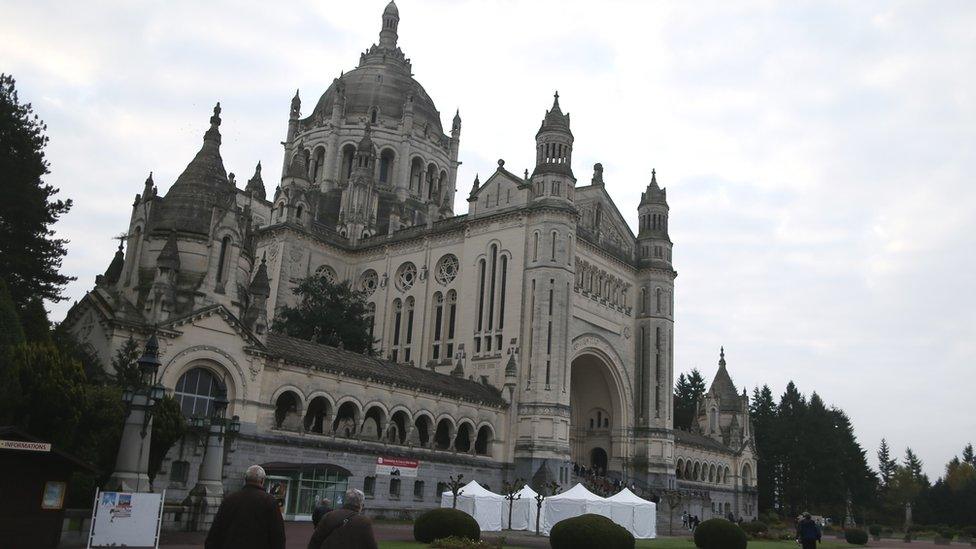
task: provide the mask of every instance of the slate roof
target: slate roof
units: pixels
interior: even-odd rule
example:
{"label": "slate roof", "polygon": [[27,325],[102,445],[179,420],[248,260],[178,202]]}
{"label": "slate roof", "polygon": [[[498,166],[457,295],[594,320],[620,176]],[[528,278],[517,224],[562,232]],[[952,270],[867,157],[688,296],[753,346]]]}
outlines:
{"label": "slate roof", "polygon": [[710,450],[725,453],[736,453],[734,450],[724,445],[720,442],[704,435],[681,430],[674,430],[676,443],[681,444],[700,446]]}
{"label": "slate roof", "polygon": [[359,379],[365,379],[414,389],[430,394],[439,394],[447,397],[502,407],[505,402],[496,388],[471,380],[451,376],[416,367],[389,362],[357,353],[273,333],[267,336],[266,351],[273,356],[294,364],[323,370]]}

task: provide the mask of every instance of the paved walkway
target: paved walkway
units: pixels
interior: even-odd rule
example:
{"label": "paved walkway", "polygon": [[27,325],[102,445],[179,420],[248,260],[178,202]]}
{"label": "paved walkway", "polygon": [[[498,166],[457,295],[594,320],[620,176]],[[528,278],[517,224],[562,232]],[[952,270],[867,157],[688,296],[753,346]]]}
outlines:
{"label": "paved walkway", "polygon": [[[539,536],[526,532],[498,532],[494,533],[485,533],[483,537],[487,540],[493,540],[499,537],[506,537],[506,545],[519,547],[543,549],[549,547],[548,538]],[[171,532],[163,532],[161,547],[167,549],[199,549],[203,547],[205,533]],[[374,524],[374,531],[379,541],[413,541],[413,526],[409,523],[380,522]],[[286,522],[287,549],[305,549],[312,533],[312,524],[307,522]],[[871,541],[867,547],[875,549],[913,549],[943,547],[934,545],[931,541],[917,541],[907,544],[899,540],[888,539],[880,542]],[[968,544],[953,543],[950,547],[969,547]],[[828,536],[824,541],[841,541]],[[790,547],[787,543],[783,547]]]}

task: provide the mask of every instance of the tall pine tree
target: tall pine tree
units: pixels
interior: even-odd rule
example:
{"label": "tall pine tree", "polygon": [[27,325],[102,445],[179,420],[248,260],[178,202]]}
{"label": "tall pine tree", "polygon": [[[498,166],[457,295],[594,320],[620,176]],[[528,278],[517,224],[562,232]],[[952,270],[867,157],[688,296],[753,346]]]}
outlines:
{"label": "tall pine tree", "polygon": [[687,376],[680,374],[675,386],[674,395],[674,427],[680,429],[691,430],[696,418],[698,404],[702,401],[706,391],[704,378],[697,369],[693,369]]}
{"label": "tall pine tree", "polygon": [[883,437],[877,454],[879,465],[879,486],[883,493],[888,488],[891,482],[897,466],[897,460],[890,458],[890,449],[886,441]]}
{"label": "tall pine tree", "polygon": [[59,273],[67,240],[54,238],[53,224],[71,208],[71,200],[53,199],[59,190],[43,182],[43,177],[50,172],[44,152],[48,139],[45,134],[46,126],[33,111],[31,103],[21,104],[15,86],[15,81],[10,75],[0,74],[0,175],[4,196],[0,203],[0,273],[4,274],[13,302],[19,311],[24,311],[32,300],[60,301],[64,299],[63,287],[74,278]]}
{"label": "tall pine tree", "polygon": [[758,506],[762,510],[768,510],[773,508],[775,504],[775,468],[779,460],[780,449],[774,434],[777,410],[773,395],[768,385],[764,385],[761,389],[755,388],[750,406],[750,414],[754,427],[754,435],[757,457]]}

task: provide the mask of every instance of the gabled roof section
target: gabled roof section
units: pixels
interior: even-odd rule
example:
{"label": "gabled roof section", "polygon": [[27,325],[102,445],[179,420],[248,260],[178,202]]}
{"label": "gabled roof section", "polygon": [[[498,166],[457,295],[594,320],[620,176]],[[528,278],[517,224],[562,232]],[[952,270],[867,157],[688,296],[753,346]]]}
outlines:
{"label": "gabled roof section", "polygon": [[267,336],[266,351],[272,356],[293,364],[390,385],[409,388],[432,395],[439,395],[460,400],[482,403],[497,407],[503,407],[505,402],[496,388],[471,380],[454,377],[424,369],[385,361],[357,353],[279,334],[272,333]]}
{"label": "gabled roof section", "polygon": [[178,317],[170,319],[164,323],[159,324],[159,328],[164,329],[175,330],[184,325],[192,323],[197,320],[213,316],[218,316],[224,320],[236,333],[246,340],[247,343],[258,348],[263,349],[265,346],[231,311],[221,304],[215,304],[206,307]]}
{"label": "gabled roof section", "polygon": [[696,433],[680,430],[674,430],[676,444],[692,445],[702,447],[714,451],[730,454],[735,454],[738,450],[731,448],[712,438]]}
{"label": "gabled roof section", "polygon": [[576,192],[576,203],[581,206],[598,201],[604,205],[604,211],[611,213],[611,217],[613,222],[622,233],[628,235],[632,241],[636,241],[636,237],[631,228],[622,215],[611,196],[607,191],[605,185],[589,185],[584,187],[577,187]]}

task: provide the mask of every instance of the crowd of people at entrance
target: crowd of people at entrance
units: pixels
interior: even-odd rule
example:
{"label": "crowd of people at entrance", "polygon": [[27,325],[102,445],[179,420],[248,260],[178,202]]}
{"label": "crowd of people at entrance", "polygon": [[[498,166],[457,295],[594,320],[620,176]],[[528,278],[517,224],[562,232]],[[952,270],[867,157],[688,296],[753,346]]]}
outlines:
{"label": "crowd of people at entrance", "polygon": [[[245,473],[245,487],[225,497],[218,510],[205,541],[205,549],[285,549],[285,534],[283,517],[277,500],[264,489],[266,474],[262,467],[253,464]],[[324,498],[318,502],[312,517],[315,529],[308,543],[308,549],[378,549],[372,526],[372,521],[361,513],[365,498],[362,490],[350,489],[345,492],[342,508],[333,510],[330,501]]]}

